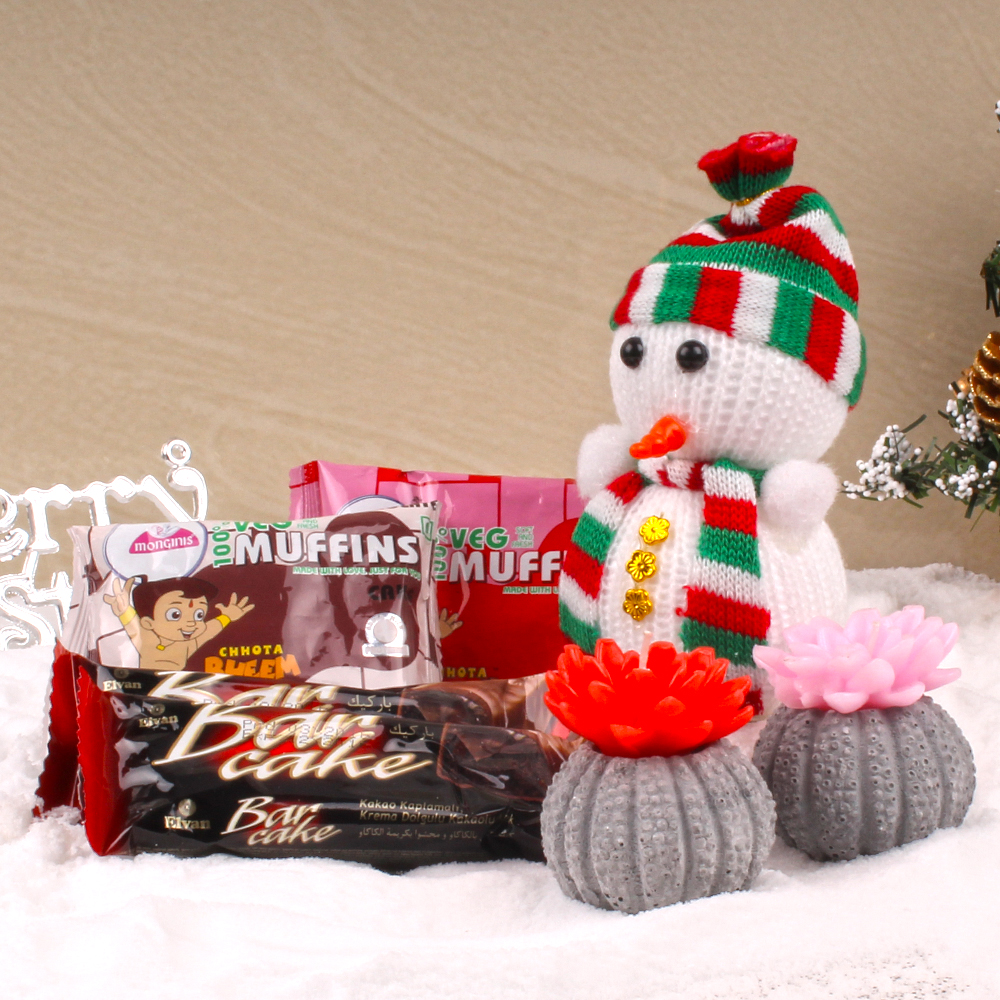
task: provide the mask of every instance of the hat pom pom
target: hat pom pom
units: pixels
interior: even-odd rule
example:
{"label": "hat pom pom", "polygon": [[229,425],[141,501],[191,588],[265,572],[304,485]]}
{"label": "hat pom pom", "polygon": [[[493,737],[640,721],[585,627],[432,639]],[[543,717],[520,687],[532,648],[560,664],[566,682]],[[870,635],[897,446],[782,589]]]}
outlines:
{"label": "hat pom pom", "polygon": [[784,183],[791,173],[797,140],[794,136],[770,132],[756,132],[743,135],[736,142],[725,148],[708,152],[699,160],[698,167],[706,173],[711,184],[722,197],[732,202],[746,202]]}

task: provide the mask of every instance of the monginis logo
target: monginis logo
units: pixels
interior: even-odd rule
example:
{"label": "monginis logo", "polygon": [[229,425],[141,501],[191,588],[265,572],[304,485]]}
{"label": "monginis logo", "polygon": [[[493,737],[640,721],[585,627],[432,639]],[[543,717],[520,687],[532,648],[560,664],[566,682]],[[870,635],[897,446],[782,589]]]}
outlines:
{"label": "monginis logo", "polygon": [[178,523],[115,525],[108,528],[104,543],[104,554],[110,568],[122,578],[143,575],[152,580],[187,576],[196,570],[204,554],[207,544],[207,532],[205,526],[199,522]]}
{"label": "monginis logo", "polygon": [[201,542],[193,533],[182,527],[177,528],[170,534],[161,534],[165,528],[168,532],[171,526],[165,525],[154,525],[149,530],[145,531],[133,541],[128,550],[130,554],[152,553],[169,551],[184,548],[199,547]]}

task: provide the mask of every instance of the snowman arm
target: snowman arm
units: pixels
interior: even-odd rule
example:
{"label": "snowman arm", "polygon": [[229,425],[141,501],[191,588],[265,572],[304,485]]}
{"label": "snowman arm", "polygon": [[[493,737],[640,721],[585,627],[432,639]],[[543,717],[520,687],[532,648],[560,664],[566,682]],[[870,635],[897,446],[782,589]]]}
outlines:
{"label": "snowman arm", "polygon": [[584,438],[579,449],[577,469],[577,489],[582,496],[588,500],[606,485],[625,473],[635,468],[635,461],[629,453],[630,437],[623,426],[607,424],[599,426]]}
{"label": "snowman arm", "polygon": [[798,460],[791,460],[775,466],[767,471],[762,481],[759,503],[759,515],[772,528],[797,534],[810,532],[823,522],[839,488],[839,483],[832,469],[823,464]]}

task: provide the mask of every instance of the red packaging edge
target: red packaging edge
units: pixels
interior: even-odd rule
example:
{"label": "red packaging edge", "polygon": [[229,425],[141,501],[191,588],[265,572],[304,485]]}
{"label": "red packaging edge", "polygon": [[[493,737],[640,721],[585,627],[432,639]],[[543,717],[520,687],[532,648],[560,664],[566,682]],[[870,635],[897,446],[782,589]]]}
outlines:
{"label": "red packaging edge", "polygon": [[118,755],[115,744],[121,727],[111,708],[109,698],[103,698],[88,671],[81,669],[77,671],[78,713],[78,748],[81,783],[80,806],[87,839],[95,853],[102,856],[118,852],[114,850],[129,831],[127,816],[130,794],[120,788]]}
{"label": "red packaging edge", "polygon": [[47,753],[39,779],[36,794],[38,800],[33,809],[34,817],[40,817],[59,806],[77,805],[76,786],[78,759],[78,716],[75,656],[57,642],[54,651],[49,701],[49,717]]}
{"label": "red packaging edge", "polygon": [[319,465],[318,459],[290,469],[289,478],[290,490],[302,489],[302,496],[303,512],[302,517],[317,517],[320,506]]}

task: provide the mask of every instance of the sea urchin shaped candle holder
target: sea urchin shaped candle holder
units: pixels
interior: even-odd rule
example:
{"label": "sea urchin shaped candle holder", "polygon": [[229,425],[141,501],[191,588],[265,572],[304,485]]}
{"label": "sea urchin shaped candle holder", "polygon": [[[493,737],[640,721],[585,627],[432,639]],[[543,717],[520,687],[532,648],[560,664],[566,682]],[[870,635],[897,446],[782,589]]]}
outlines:
{"label": "sea urchin shaped candle holder", "polygon": [[875,854],[929,835],[938,828],[961,825],[971,802],[976,780],[971,748],[953,719],[924,693],[959,677],[960,670],[938,668],[957,640],[958,626],[925,616],[923,607],[909,606],[884,618],[873,610],[857,611],[843,628],[822,617],[784,631],[786,648],[756,646],[754,660],[768,673],[782,706],[769,720],[755,747],[753,759],[775,798],[778,836],[818,860],[847,860],[862,854]]}
{"label": "sea urchin shaped candle holder", "polygon": [[554,779],[542,807],[542,837],[547,860],[566,895],[593,905],[630,913],[722,892],[748,888],[760,870],[774,840],[774,806],[761,777],[740,750],[719,740],[752,719],[755,710],[744,702],[751,685],[749,676],[725,681],[728,662],[706,647],[684,654],[665,642],[652,643],[643,653],[622,652],[612,640],[601,639],[590,657],[571,644],[559,658],[557,669],[548,673],[547,705],[565,725],[594,743],[576,750]]}

